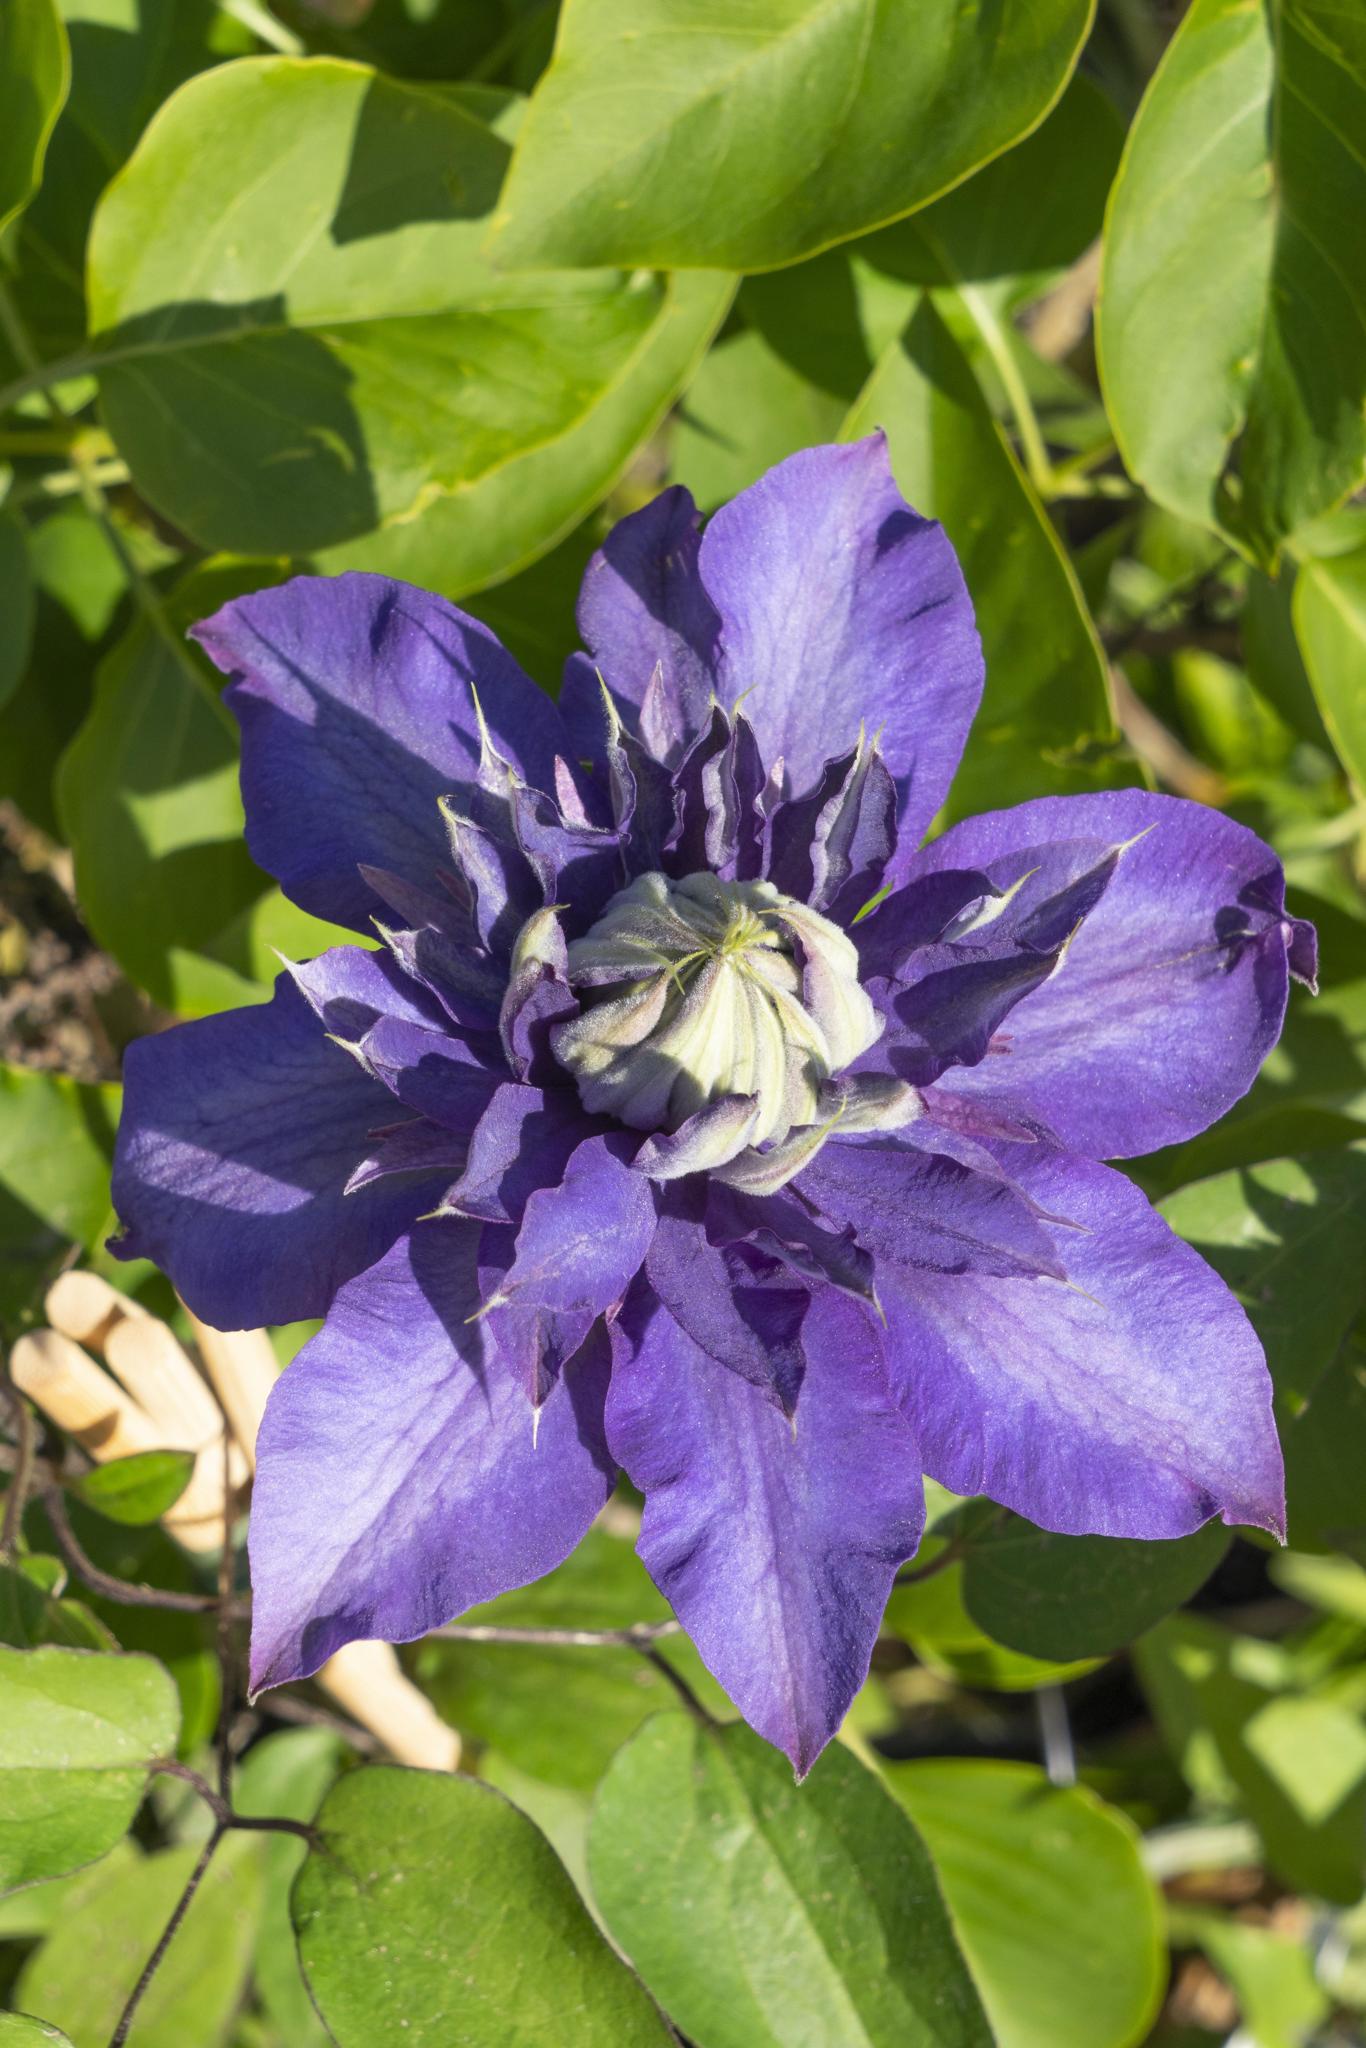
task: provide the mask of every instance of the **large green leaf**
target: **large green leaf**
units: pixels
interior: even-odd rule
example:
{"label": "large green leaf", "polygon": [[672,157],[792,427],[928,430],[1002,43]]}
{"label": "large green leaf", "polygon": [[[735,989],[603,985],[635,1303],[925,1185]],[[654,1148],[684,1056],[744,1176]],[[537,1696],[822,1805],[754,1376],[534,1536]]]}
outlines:
{"label": "large green leaf", "polygon": [[508,145],[451,96],[402,84],[337,60],[245,59],[199,75],[171,96],[98,207],[89,248],[90,315],[106,420],[140,487],[169,519],[203,545],[245,552],[309,552],[415,516],[430,501],[565,433],[594,405],[638,348],[656,316],[664,287],[646,275],[611,272],[499,276],[479,254],[478,244],[507,162]]}
{"label": "large green leaf", "polygon": [[641,263],[760,270],[797,260],[922,206],[1022,136],[1042,118],[1067,79],[1090,18],[1086,0],[1045,0],[1035,7],[984,11],[965,0],[923,0],[914,9],[880,0],[743,0],[720,14],[709,0],[568,0],[553,61],[533,96],[490,241],[494,256],[505,262]]}
{"label": "large green leaf", "polygon": [[149,1762],[174,1753],[179,1717],[175,1688],[165,1669],[151,1659],[46,1647],[27,1651],[0,1648],[0,1722],[6,1733],[0,1768],[0,1891],[70,1872],[104,1854],[123,1835],[144,1795]]}
{"label": "large green leaf", "polygon": [[1205,1582],[1230,1544],[1229,1531],[1216,1521],[1180,1541],[1159,1542],[1053,1534],[1013,1515],[985,1527],[971,1541],[963,1565],[963,1599],[968,1613],[995,1641],[1028,1655],[1060,1661],[1113,1653],[1186,1600]]}
{"label": "large green leaf", "polygon": [[132,978],[166,1008],[195,1015],[260,998],[279,967],[273,948],[303,958],[352,933],[340,933],[292,907],[253,864],[245,848],[234,723],[217,699],[217,680],[203,658],[183,637],[183,628],[230,597],[274,579],[278,564],[240,563],[197,570],[176,589],[162,625],[140,614],[100,667],[91,711],[60,762],[56,788],[60,817],[75,858],[77,891],[87,925]]}
{"label": "large green leaf", "polygon": [[4,229],[30,198],[40,181],[45,150],[68,88],[69,72],[67,41],[55,0],[6,0],[0,15],[0,230]]}
{"label": "large green leaf", "polygon": [[294,1886],[293,1912],[300,1957],[316,2003],[340,2048],[522,2048],[564,2039],[584,2048],[664,2048],[671,2035],[646,1993],[602,1940],[562,1866],[540,1832],[497,1792],[468,1778],[373,1765],[341,1779],[319,1812],[320,1848],[309,1856]]}
{"label": "large green leaf", "polygon": [[885,353],[841,430],[848,439],[884,426],[898,482],[916,509],[941,520],[958,552],[983,640],[987,679],[983,703],[953,793],[955,812],[971,813],[1054,791],[1095,786],[1095,776],[1071,765],[1067,755],[1097,735],[1108,738],[1111,725],[1104,659],[1070,565],[1052,526],[1025,478],[958,344],[935,306],[926,297],[897,342]]}
{"label": "large green leaf", "polygon": [[[1131,132],[1109,215],[1098,327],[1101,370],[1109,409],[1128,468],[1155,498],[1191,519],[1232,529],[1264,559],[1274,559],[1280,539],[1351,492],[1366,465],[1366,240],[1358,230],[1366,203],[1366,166],[1357,144],[1366,114],[1366,15],[1328,0],[1196,0],[1157,72]],[[1230,450],[1242,436],[1236,486],[1227,481]]]}
{"label": "large green leaf", "polygon": [[1155,1887],[1144,1871],[1133,1825],[1084,1789],[1055,1787],[1033,1766],[999,1762],[933,1761],[887,1766],[888,1779],[925,1837],[1000,2048],[1129,2048],[1144,2037],[1161,1996],[1163,1973],[1160,1909]]}
{"label": "large green leaf", "polygon": [[[25,1965],[16,1994],[24,2005],[52,2015],[79,2048],[105,2048],[124,2006],[181,1895],[200,1851],[194,1844],[94,1870],[68,1897],[53,1932]],[[139,2007],[128,2048],[223,2048],[245,1989],[260,1913],[263,1848],[260,1838],[236,1834],[221,1844]]]}
{"label": "large green leaf", "polygon": [[1303,563],[1296,575],[1293,608],[1295,631],[1322,718],[1345,769],[1360,790],[1366,790],[1366,549],[1366,544],[1338,557]]}
{"label": "large green leaf", "polygon": [[1194,1182],[1161,1204],[1165,1219],[1215,1267],[1242,1300],[1260,1336],[1286,1413],[1292,1416],[1312,1391],[1366,1298],[1366,1277],[1359,1256],[1366,1225],[1366,1144],[1268,1162]]}
{"label": "large green leaf", "polygon": [[[393,521],[361,539],[319,552],[316,565],[328,571],[356,568],[384,571],[457,599],[509,575],[552,546],[607,494],[635,449],[647,439],[679,391],[685,387],[729,305],[735,283],[728,275],[698,271],[669,277],[653,321],[601,393],[565,433],[469,483],[430,494],[415,517]],[[569,643],[558,648],[553,670],[556,683]]]}
{"label": "large green leaf", "polygon": [[[975,1690],[1022,1692],[1060,1684],[1095,1669],[1095,1657],[1054,1659],[996,1641],[965,1605],[965,1566],[957,1563],[918,1581],[910,1580],[894,1585],[886,1610],[886,1626],[913,1650],[918,1661],[936,1675]],[[945,1524],[922,1546],[921,1563],[929,1563],[951,1532],[952,1524]]]}
{"label": "large green leaf", "polygon": [[977,2048],[992,2040],[975,1991],[954,1940],[925,1847],[877,1779],[838,1744],[828,1749],[804,1784],[796,1785],[787,1761],[741,1724],[709,1730],[688,1717],[653,1718],[619,1753],[598,1792],[589,1835],[589,1866],[595,1898],[611,1931],[682,2031],[701,2048]]}

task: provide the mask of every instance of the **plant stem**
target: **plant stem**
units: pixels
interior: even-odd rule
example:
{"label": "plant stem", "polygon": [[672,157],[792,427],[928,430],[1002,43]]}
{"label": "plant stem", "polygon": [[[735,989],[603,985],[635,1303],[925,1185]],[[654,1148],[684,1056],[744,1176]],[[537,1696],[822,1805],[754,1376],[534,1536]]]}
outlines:
{"label": "plant stem", "polygon": [[256,0],[216,0],[219,10],[237,21],[279,54],[296,57],[306,54],[306,46],[301,38],[288,28]]}
{"label": "plant stem", "polygon": [[217,1596],[182,1592],[123,1581],[104,1572],[85,1554],[71,1525],[60,1488],[45,1489],[42,1499],[58,1545],[71,1568],[91,1589],[117,1604],[147,1606],[181,1612],[202,1613],[215,1611],[219,1604]]}
{"label": "plant stem", "polygon": [[428,1632],[430,1638],[481,1643],[502,1643],[549,1647],[620,1647],[642,1650],[660,1639],[682,1632],[676,1618],[652,1623],[639,1623],[616,1629],[578,1629],[566,1627],[520,1627],[454,1623],[440,1626]]}
{"label": "plant stem", "polygon": [[7,1368],[0,1368],[0,1391],[12,1415],[16,1445],[15,1463],[4,1503],[3,1521],[0,1525],[0,1558],[9,1559],[16,1551],[33,1470],[35,1442],[34,1422],[27,1403],[10,1378]]}
{"label": "plant stem", "polygon": [[154,1949],[127,2000],[108,2044],[108,2048],[124,2048],[138,2008],[187,1913],[225,1831],[220,1823],[210,1834]]}

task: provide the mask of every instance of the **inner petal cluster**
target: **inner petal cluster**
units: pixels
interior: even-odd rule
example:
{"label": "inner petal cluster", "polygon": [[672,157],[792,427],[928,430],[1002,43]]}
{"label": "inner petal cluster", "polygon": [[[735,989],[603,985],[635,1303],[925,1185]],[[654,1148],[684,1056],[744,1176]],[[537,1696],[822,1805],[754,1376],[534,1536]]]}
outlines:
{"label": "inner petal cluster", "polygon": [[676,881],[651,871],[614,896],[590,931],[568,947],[569,977],[584,1007],[552,1034],[556,1057],[575,1079],[585,1108],[648,1132],[672,1132],[710,1104],[728,1097],[750,1098],[755,1107],[747,1132],[750,1145],[780,1140],[821,1116],[821,1086],[869,1048],[881,1033],[882,1019],[859,982],[857,949],[833,923],[765,881],[726,881],[704,871]]}

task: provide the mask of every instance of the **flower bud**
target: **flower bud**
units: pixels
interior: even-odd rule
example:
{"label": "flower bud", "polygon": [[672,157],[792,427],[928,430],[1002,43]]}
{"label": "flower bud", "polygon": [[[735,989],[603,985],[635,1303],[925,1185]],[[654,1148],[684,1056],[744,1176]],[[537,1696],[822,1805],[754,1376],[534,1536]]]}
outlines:
{"label": "flower bud", "polygon": [[650,872],[617,894],[588,933],[568,946],[569,976],[582,1006],[580,1014],[554,1028],[555,1055],[576,1080],[585,1109],[649,1132],[672,1132],[711,1103],[727,1098],[751,1098],[756,1114],[736,1121],[737,1148],[775,1141],[823,1117],[822,1084],[848,1066],[880,1036],[882,1021],[859,983],[857,950],[835,924],[763,881],[734,883],[701,872],[678,882]]}

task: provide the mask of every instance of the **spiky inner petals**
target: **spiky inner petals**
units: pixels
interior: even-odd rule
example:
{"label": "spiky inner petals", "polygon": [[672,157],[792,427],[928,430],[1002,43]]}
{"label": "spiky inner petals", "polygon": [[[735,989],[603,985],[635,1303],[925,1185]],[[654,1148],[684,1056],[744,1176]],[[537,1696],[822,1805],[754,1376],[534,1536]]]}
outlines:
{"label": "spiky inner petals", "polygon": [[650,872],[616,895],[589,933],[569,946],[569,973],[584,1006],[580,1015],[557,1027],[553,1039],[557,1056],[576,1081],[586,1108],[646,1131],[672,1131],[708,1104],[731,1095],[756,1098],[759,1112],[748,1142],[760,1144],[818,1120],[820,1087],[877,1040],[882,1021],[858,981],[858,954],[848,938],[828,920],[764,882],[727,882],[702,872],[677,882]]}

